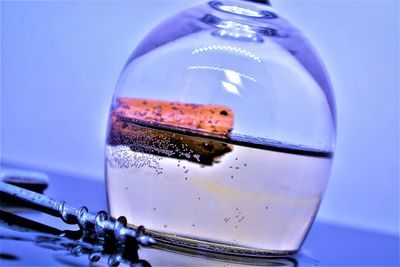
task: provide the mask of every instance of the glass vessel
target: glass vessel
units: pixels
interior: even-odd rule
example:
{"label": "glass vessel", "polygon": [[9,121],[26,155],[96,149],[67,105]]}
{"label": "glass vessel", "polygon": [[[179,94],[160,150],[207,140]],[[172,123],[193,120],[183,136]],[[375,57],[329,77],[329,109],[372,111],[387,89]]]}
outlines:
{"label": "glass vessel", "polygon": [[134,51],[123,70],[116,88],[110,113],[106,151],[106,174],[109,209],[112,216],[124,215],[132,224],[145,226],[148,232],[162,242],[193,248],[242,255],[279,255],[295,253],[300,247],[314,219],[329,177],[335,137],[335,108],[331,87],[323,66],[311,46],[299,31],[268,5],[243,1],[208,1],[183,11],[165,21],[146,36]]}

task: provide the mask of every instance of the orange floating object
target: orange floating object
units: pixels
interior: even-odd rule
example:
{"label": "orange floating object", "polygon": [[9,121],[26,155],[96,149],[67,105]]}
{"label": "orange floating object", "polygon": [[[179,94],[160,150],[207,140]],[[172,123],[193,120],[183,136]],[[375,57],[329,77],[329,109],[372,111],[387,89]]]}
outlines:
{"label": "orange floating object", "polygon": [[230,108],[220,105],[207,105],[191,104],[176,102],[140,99],[130,98],[118,98],[117,100],[119,104],[115,109],[115,113],[124,117],[141,120],[147,122],[155,122],[166,125],[185,128],[214,134],[227,135],[233,130],[233,112]]}
{"label": "orange floating object", "polygon": [[[121,144],[128,145],[135,151],[180,158],[208,165],[212,164],[216,157],[232,151],[232,146],[223,142],[206,139],[208,135],[219,136],[226,139],[233,128],[234,123],[233,116],[233,112],[230,108],[220,105],[204,105],[143,99],[127,98],[118,98],[116,107],[112,110],[111,127],[109,142],[112,146]],[[187,157],[188,153],[182,153],[183,150],[190,151],[189,155],[196,155],[196,157]],[[187,135],[188,131],[193,133],[197,133],[198,137]],[[175,129],[176,131],[170,133],[167,129]]]}

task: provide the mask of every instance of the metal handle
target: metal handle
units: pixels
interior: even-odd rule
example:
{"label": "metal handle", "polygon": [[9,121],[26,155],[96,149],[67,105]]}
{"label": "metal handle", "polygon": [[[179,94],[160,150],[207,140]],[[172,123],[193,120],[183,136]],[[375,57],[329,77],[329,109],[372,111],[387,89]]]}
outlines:
{"label": "metal handle", "polygon": [[121,216],[115,221],[108,219],[108,213],[102,210],[95,215],[89,213],[87,207],[83,206],[78,209],[68,204],[64,201],[59,201],[38,193],[31,191],[12,185],[0,181],[0,190],[1,198],[8,198],[14,201],[22,202],[27,206],[34,209],[63,219],[63,221],[69,224],[78,224],[82,230],[93,231],[101,238],[109,234],[119,241],[123,241],[129,238],[135,238],[138,244],[146,246],[156,244],[156,241],[151,237],[144,234],[144,227],[140,226],[137,230],[127,227],[127,221],[125,217]]}

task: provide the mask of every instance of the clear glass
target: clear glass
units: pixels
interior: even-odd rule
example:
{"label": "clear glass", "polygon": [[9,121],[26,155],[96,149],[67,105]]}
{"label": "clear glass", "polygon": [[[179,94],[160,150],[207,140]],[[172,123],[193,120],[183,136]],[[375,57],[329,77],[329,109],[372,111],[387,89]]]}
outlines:
{"label": "clear glass", "polygon": [[144,225],[158,240],[188,247],[242,255],[273,255],[294,253],[299,249],[314,219],[329,177],[335,134],[335,110],[331,87],[323,66],[310,45],[299,31],[267,5],[234,0],[206,2],[188,9],[172,17],[157,27],[141,42],[127,62],[116,88],[110,114],[106,152],[107,189],[110,213],[114,216],[123,215],[136,225]]}

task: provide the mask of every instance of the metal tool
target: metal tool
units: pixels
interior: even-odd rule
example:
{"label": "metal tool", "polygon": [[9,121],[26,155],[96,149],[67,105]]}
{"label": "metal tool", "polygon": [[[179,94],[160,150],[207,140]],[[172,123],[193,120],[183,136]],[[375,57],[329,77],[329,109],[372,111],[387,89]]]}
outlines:
{"label": "metal tool", "polygon": [[125,263],[127,266],[138,267],[152,266],[145,260],[139,258],[138,249],[136,241],[119,243],[107,239],[101,240],[94,238],[88,233],[80,230],[76,231],[63,231],[17,215],[4,211],[0,210],[0,226],[10,230],[6,231],[2,230],[0,236],[0,243],[4,240],[9,240],[27,242],[32,242],[38,246],[52,250],[63,250],[67,252],[66,254],[54,254],[55,260],[62,260],[67,256],[79,256],[88,255],[88,259],[90,263],[98,262],[101,258],[108,263],[108,266],[117,266],[121,263]]}
{"label": "metal tool", "polygon": [[26,206],[53,216],[60,217],[65,222],[69,224],[78,224],[81,229],[85,231],[94,231],[99,238],[110,236],[114,237],[118,241],[124,241],[129,238],[136,240],[138,244],[145,246],[156,244],[156,241],[151,237],[145,234],[144,233],[144,226],[139,226],[137,230],[127,227],[127,222],[126,218],[122,216],[115,220],[108,219],[108,213],[102,210],[95,215],[89,213],[87,207],[83,206],[78,209],[69,205],[64,201],[59,201],[38,193],[31,191],[9,184],[0,181],[0,189],[1,199],[7,199],[18,202],[23,202]]}

